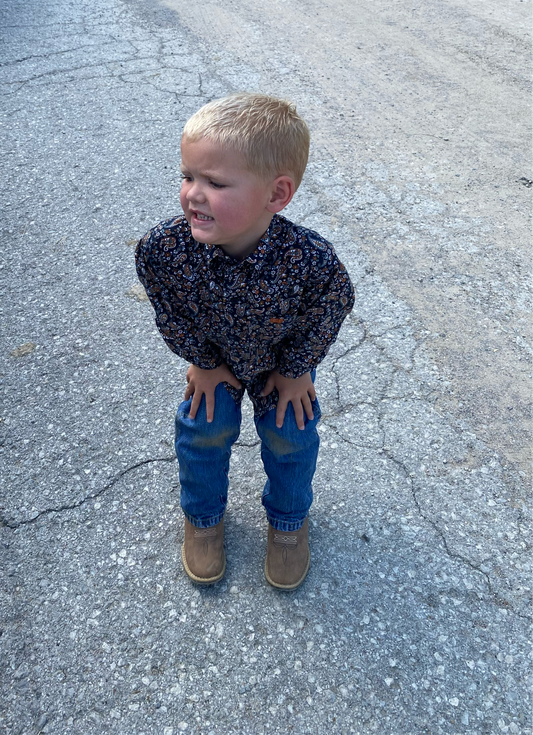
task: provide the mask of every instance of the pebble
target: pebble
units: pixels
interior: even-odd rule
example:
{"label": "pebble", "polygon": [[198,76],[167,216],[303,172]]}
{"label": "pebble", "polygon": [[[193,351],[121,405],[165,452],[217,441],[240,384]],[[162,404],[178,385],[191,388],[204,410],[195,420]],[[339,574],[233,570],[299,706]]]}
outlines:
{"label": "pebble", "polygon": [[33,352],[36,348],[36,344],[32,342],[27,342],[14,349],[11,353],[10,353],[12,357],[18,358],[29,354]]}
{"label": "pebble", "polygon": [[124,294],[128,297],[136,300],[140,302],[145,302],[149,300],[144,287],[140,284],[135,284]]}

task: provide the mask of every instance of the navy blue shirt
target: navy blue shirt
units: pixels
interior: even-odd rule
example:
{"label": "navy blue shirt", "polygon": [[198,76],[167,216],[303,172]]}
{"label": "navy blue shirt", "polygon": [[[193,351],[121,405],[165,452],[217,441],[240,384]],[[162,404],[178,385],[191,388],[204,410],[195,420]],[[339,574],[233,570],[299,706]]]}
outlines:
{"label": "navy blue shirt", "polygon": [[[296,225],[280,215],[274,215],[270,225],[254,252],[241,261],[228,256],[219,246],[197,243],[184,216],[180,216],[160,223],[143,237],[137,246],[136,261],[138,275],[155,310],[156,323],[168,346],[187,361],[205,369],[213,369],[224,361],[248,391],[253,402],[256,414],[261,415],[277,404],[277,390],[265,397],[259,396],[269,373],[276,368],[282,376],[296,378],[314,369],[325,357],[354,301],[354,291],[346,270],[327,241],[315,232]],[[227,386],[237,400],[241,400],[243,392]]]}

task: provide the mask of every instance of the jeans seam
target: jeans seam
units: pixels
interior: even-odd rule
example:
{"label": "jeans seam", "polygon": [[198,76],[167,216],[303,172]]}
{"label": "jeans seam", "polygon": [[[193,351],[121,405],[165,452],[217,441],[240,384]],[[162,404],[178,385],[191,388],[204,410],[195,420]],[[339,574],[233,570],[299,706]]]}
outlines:
{"label": "jeans seam", "polygon": [[300,530],[304,523],[307,516],[301,520],[297,521],[289,521],[277,519],[267,514],[268,521],[271,526],[276,530],[286,532],[292,532]]}
{"label": "jeans seam", "polygon": [[191,516],[187,512],[183,511],[184,515],[191,524],[192,525],[198,528],[209,528],[214,526],[221,522],[224,516],[224,513],[212,517],[208,519],[202,519],[200,520]]}

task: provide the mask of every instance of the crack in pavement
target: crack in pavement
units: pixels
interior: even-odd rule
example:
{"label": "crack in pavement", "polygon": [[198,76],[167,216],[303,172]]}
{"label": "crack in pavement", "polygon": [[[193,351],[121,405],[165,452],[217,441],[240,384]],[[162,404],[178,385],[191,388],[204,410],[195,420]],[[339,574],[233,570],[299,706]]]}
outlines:
{"label": "crack in pavement", "polygon": [[[332,371],[335,376],[337,385],[337,402],[340,402],[339,393],[340,381],[336,368],[340,360],[352,353],[366,341],[371,342],[393,366],[389,380],[383,387],[377,400],[357,401],[356,403],[340,405],[338,409],[322,417],[324,423],[335,435],[339,440],[354,447],[375,451],[386,456],[400,471],[406,480],[417,512],[420,518],[429,525],[440,540],[442,547],[449,558],[462,563],[475,572],[481,575],[486,585],[488,594],[493,598],[495,604],[503,604],[506,609],[510,609],[513,613],[522,618],[527,619],[527,617],[514,608],[508,601],[500,597],[493,588],[489,573],[482,569],[483,561],[477,564],[464,555],[451,549],[445,533],[436,521],[424,513],[419,501],[416,484],[413,476],[404,461],[397,457],[386,444],[383,410],[384,403],[393,400],[400,400],[400,397],[388,398],[387,391],[391,388],[395,376],[402,370],[407,374],[414,373],[414,368],[406,369],[394,364],[387,354],[384,347],[376,343],[374,337],[367,325],[359,323],[363,329],[363,336],[357,345],[352,345],[334,360]],[[341,434],[337,428],[327,421],[331,418],[345,415],[356,406],[372,406],[377,409],[377,422],[383,438],[382,444],[372,446],[352,441]],[[430,389],[427,396],[421,398],[413,395],[409,399],[423,403],[428,400],[435,391]],[[416,351],[423,345],[424,339],[417,339],[411,354],[411,362]],[[382,336],[400,327],[396,326],[383,332]]]}
{"label": "crack in pavement", "polygon": [[[108,64],[113,62],[105,61],[107,62],[100,62],[96,64],[91,64],[89,63],[78,66],[61,69],[52,70],[41,74],[33,76],[23,80],[13,80],[9,82],[3,82],[6,84],[27,84],[47,77],[51,77],[74,72],[81,71],[85,69],[95,69],[104,67]],[[105,76],[91,77],[84,77],[84,82],[95,78],[101,79],[109,76],[117,78],[115,75],[103,75]],[[127,59],[130,61],[136,59]]]}
{"label": "crack in pavement", "polygon": [[[113,74],[107,67],[112,64],[118,64],[136,60],[137,59],[126,59],[118,61],[108,61],[95,64],[89,64],[50,71],[24,79],[0,82],[4,86],[20,85],[15,92],[20,91],[24,86],[48,77],[51,81],[38,85],[42,87],[53,86],[61,83],[61,79],[57,80],[52,79],[64,74],[69,74],[89,69],[106,68],[106,73],[83,77],[84,82],[95,80],[114,79],[124,84],[130,84],[149,86],[159,92],[164,91],[170,92],[178,98],[202,98],[206,95],[201,91],[202,81],[199,73],[196,92],[189,92],[165,90],[153,83],[150,78],[138,78],[143,74],[153,73],[153,77],[160,76],[160,70],[152,69],[137,70],[132,72],[128,71]],[[161,67],[164,71],[181,72],[191,73],[190,69],[171,66]],[[135,76],[135,79],[125,79],[127,75]],[[8,93],[13,95],[13,90]]]}
{"label": "crack in pavement", "polygon": [[339,361],[348,355],[353,352],[363,344],[367,338],[368,335],[366,325],[360,321],[355,326],[361,326],[363,333],[358,343],[349,347],[345,352],[333,359],[333,363],[331,367],[331,371],[335,378],[336,390],[336,395],[335,400],[340,403],[340,379],[336,371],[336,368]]}
{"label": "crack in pavement", "polygon": [[8,67],[34,59],[46,59],[52,57],[76,52],[86,48],[96,49],[107,44],[97,44],[85,44],[81,46],[70,49],[66,49],[61,51],[53,51],[43,54],[35,54],[18,59],[13,60],[0,63],[0,68]]}
{"label": "crack in pavement", "polygon": [[2,85],[8,86],[13,84],[17,84],[19,85],[17,89],[6,91],[8,92],[0,93],[0,96],[4,97],[10,96],[14,94],[16,94],[25,86],[26,82],[1,82]]}
{"label": "crack in pavement", "polygon": [[428,517],[421,508],[417,495],[414,480],[405,464],[393,455],[391,451],[384,446],[379,447],[356,443],[345,438],[332,426],[328,424],[328,426],[340,441],[358,448],[370,450],[386,456],[401,472],[407,481],[415,507],[419,515],[434,531],[442,543],[443,548],[449,558],[462,563],[483,577],[487,587],[487,591],[497,606],[502,606],[521,618],[529,621],[529,617],[515,609],[509,601],[501,597],[494,591],[489,574],[481,568],[483,562],[476,564],[463,555],[450,549],[445,533],[439,526],[437,522]]}
{"label": "crack in pavement", "polygon": [[93,500],[101,496],[127,474],[132,471],[148,464],[158,462],[171,462],[176,461],[176,456],[164,457],[147,459],[130,466],[118,473],[107,482],[101,489],[94,493],[89,495],[74,503],[53,508],[44,509],[31,518],[17,522],[11,521],[4,517],[0,516],[0,527],[7,527],[11,529],[16,530],[23,526],[33,524],[42,517],[54,513],[58,513],[79,508],[89,501]]}
{"label": "crack in pavement", "polygon": [[384,442],[381,448],[384,455],[402,472],[409,486],[414,504],[420,517],[433,528],[434,532],[438,535],[441,540],[443,547],[449,558],[460,561],[484,577],[489,594],[494,595],[490,578],[488,574],[466,557],[460,554],[452,552],[448,544],[447,538],[437,522],[428,517],[423,511],[418,498],[413,477],[405,462],[395,456],[393,453],[385,444],[387,434],[383,412],[383,406],[386,399],[386,392],[391,388],[394,376],[400,368],[396,368],[393,372],[387,384],[384,388],[381,398],[378,403],[377,409],[378,413],[378,424],[382,432],[384,438]]}

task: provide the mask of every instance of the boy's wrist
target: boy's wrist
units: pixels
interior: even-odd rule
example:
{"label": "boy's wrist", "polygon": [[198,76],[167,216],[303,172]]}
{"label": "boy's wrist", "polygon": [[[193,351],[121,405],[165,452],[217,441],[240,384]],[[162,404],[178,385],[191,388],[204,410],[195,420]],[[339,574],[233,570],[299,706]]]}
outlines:
{"label": "boy's wrist", "polygon": [[208,372],[214,370],[223,366],[227,367],[227,365],[221,360],[215,364],[206,366],[202,365],[200,365],[191,362],[189,366],[190,368],[194,368]]}
{"label": "boy's wrist", "polygon": [[275,370],[281,377],[289,379],[295,380],[307,374],[311,374],[312,370],[311,369],[301,372],[297,370],[291,370],[290,368],[277,366]]}

